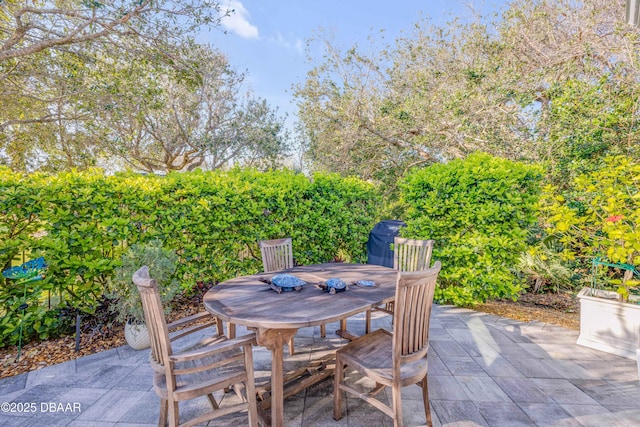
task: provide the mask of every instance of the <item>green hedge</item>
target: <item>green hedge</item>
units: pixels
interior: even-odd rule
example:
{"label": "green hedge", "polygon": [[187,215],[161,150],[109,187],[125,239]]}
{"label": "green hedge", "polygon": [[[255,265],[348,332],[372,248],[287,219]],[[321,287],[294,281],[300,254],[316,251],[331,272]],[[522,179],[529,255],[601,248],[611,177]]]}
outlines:
{"label": "green hedge", "polygon": [[461,305],[472,305],[490,298],[515,298],[521,288],[513,269],[521,252],[525,251],[528,229],[536,220],[535,204],[538,198],[541,175],[541,171],[538,167],[477,153],[464,160],[457,160],[444,164],[437,164],[410,174],[401,184],[402,197],[408,208],[405,220],[407,226],[401,233],[406,237],[435,240],[433,257],[442,261],[443,268],[436,293],[436,300]]}
{"label": "green hedge", "polygon": [[[219,282],[238,275],[254,273],[262,269],[257,240],[292,236],[295,261],[300,264],[318,263],[341,259],[353,262],[365,262],[368,234],[376,221],[380,200],[376,188],[368,183],[331,174],[317,174],[310,178],[289,170],[268,172],[236,169],[226,172],[210,172],[172,173],[166,176],[127,174],[106,177],[101,171],[67,172],[52,176],[36,174],[22,175],[0,168],[0,264],[3,270],[19,262],[20,254],[27,258],[43,255],[49,267],[45,280],[35,283],[29,291],[29,320],[26,330],[28,336],[48,337],[59,322],[48,320],[51,327],[44,325],[43,318],[56,318],[56,313],[44,309],[36,303],[48,294],[63,301],[63,305],[88,312],[94,310],[103,295],[106,284],[120,263],[121,256],[130,245],[160,239],[164,246],[175,250],[180,258],[177,276],[187,290],[198,282]],[[16,290],[10,280],[4,280],[0,289],[0,302],[5,311],[0,327],[0,346],[16,342],[19,313],[15,308]]]}

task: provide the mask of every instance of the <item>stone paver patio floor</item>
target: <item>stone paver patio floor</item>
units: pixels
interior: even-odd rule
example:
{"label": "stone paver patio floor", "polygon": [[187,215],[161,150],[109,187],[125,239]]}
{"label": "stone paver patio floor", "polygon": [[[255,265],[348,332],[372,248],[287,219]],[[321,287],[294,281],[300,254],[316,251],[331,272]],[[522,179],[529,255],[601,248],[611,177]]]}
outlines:
{"label": "stone paver patio floor", "polygon": [[[615,356],[576,345],[578,332],[539,322],[524,323],[466,309],[435,305],[432,313],[430,333],[429,390],[434,426],[640,426],[640,388],[636,361]],[[0,426],[82,426],[157,426],[159,401],[151,386],[151,369],[148,362],[148,350],[137,351],[122,347],[42,369],[0,380]],[[332,380],[327,380],[285,400],[286,426],[393,426],[391,420],[378,411],[356,398],[347,395],[343,418],[338,422],[332,419]],[[286,358],[285,369],[291,369],[333,351],[346,342],[334,334],[337,324],[327,324],[327,339],[319,338],[319,328],[301,329],[296,337],[296,355]],[[425,425],[420,387],[413,386],[403,389],[403,409],[405,426]],[[270,374],[270,352],[256,346],[254,353],[257,383],[265,382]],[[240,415],[209,423],[213,426],[246,425],[246,416]],[[362,334],[364,329],[364,315],[348,319],[349,330]],[[180,408],[183,413],[197,411],[209,402],[203,399],[192,401]],[[33,412],[7,412],[6,403],[23,404],[29,404]],[[373,327],[390,328],[390,317],[379,314],[373,321]],[[237,397],[231,393],[219,396],[223,406]]]}

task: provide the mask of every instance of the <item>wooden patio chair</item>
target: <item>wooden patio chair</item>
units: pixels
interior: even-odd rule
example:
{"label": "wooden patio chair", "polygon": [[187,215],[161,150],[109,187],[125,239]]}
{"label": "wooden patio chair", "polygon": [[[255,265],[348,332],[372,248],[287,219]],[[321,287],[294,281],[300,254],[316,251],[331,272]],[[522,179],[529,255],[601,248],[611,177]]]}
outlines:
{"label": "wooden patio chair", "polygon": [[[342,390],[361,398],[393,419],[395,427],[403,426],[401,398],[401,387],[417,383],[421,386],[427,424],[432,425],[429,403],[427,377],[427,363],[429,323],[436,281],[442,265],[438,260],[432,268],[416,272],[399,272],[396,289],[393,333],[380,329],[350,342],[336,352],[336,363],[334,383],[334,419],[339,420],[342,416]],[[376,382],[375,388],[369,392],[363,392],[344,382],[344,369],[353,369]],[[386,387],[392,387],[392,405],[388,406],[375,397]]]}
{"label": "wooden patio chair", "polygon": [[[420,271],[428,269],[430,265],[434,241],[432,240],[417,240],[398,237],[394,237],[394,259],[393,268],[398,271],[403,272],[407,272]],[[388,303],[383,307],[379,307],[366,311],[365,328],[365,333],[370,333],[371,315],[372,311],[380,311],[393,315],[393,303]]]}
{"label": "wooden patio chair", "polygon": [[[280,238],[282,239],[264,240],[259,242],[264,272],[269,272],[285,270],[293,267],[292,238]],[[291,338],[288,344],[290,356],[294,354],[294,338]],[[321,336],[323,339],[326,335],[326,325],[322,324],[320,328]]]}
{"label": "wooden patio chair", "polygon": [[259,242],[264,272],[271,272],[293,268],[292,238],[281,238],[283,239],[263,240]]}
{"label": "wooden patio chair", "polygon": [[432,255],[434,240],[418,240],[396,237],[394,237],[394,269],[403,272],[413,272],[429,269]]}
{"label": "wooden patio chair", "polygon": [[[146,325],[149,331],[151,344],[150,362],[154,372],[154,388],[161,400],[159,426],[165,426],[168,420],[169,426],[192,426],[239,411],[248,411],[249,425],[253,427],[258,425],[252,354],[252,346],[255,341],[255,333],[235,339],[227,339],[221,332],[217,319],[205,312],[194,315],[167,325],[156,281],[150,278],[148,267],[144,266],[134,274],[133,281],[140,293]],[[208,397],[212,410],[180,424],[179,409],[179,402],[196,398],[202,396]],[[186,350],[174,353],[171,342],[215,324],[218,328],[218,335],[203,340]],[[242,398],[241,402],[228,407],[220,408],[212,393],[219,390],[227,390],[232,386]],[[242,396],[238,385],[244,383],[246,397]],[[170,336],[170,331],[182,328],[178,330]]]}

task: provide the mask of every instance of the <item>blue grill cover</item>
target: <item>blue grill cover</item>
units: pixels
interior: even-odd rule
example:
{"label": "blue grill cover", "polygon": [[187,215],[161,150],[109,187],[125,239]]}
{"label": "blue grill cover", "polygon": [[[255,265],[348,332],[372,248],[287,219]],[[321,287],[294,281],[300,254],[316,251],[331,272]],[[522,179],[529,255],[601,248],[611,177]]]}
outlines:
{"label": "blue grill cover", "polygon": [[382,265],[388,267],[393,267],[393,252],[390,247],[394,241],[394,237],[399,235],[400,228],[407,226],[402,220],[385,220],[376,224],[373,229],[369,234],[369,238],[367,244],[368,264]]}

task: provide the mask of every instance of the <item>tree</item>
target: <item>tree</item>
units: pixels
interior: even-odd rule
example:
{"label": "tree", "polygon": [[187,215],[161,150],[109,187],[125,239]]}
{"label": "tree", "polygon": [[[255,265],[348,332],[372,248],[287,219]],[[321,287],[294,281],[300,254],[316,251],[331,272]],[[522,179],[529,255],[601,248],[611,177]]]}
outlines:
{"label": "tree", "polygon": [[137,61],[163,62],[178,69],[182,66],[177,49],[202,25],[217,26],[221,17],[230,12],[210,0],[138,1],[121,0],[116,2],[69,0],[54,2],[24,2],[9,0],[0,3],[0,160],[14,168],[28,170],[44,166],[53,169],[72,166],[82,167],[92,164],[100,151],[87,133],[88,123],[94,113],[91,107],[100,103],[97,88],[104,85],[93,72],[118,58],[131,58]]}
{"label": "tree", "polygon": [[[325,55],[320,59],[309,58],[314,65],[305,82],[295,87],[300,117],[311,140],[310,153],[315,167],[393,182],[410,167],[464,157],[477,150],[512,159],[544,160],[551,165],[551,170],[567,170],[562,164],[590,165],[607,150],[637,157],[640,83],[638,68],[638,30],[624,25],[622,0],[586,0],[582,2],[567,0],[519,0],[512,3],[503,15],[468,23],[453,21],[442,27],[433,26],[426,18],[416,24],[413,32],[368,54],[356,45],[348,50],[339,49],[328,37],[321,37]],[[555,179],[565,179],[561,172]]]}
{"label": "tree", "polygon": [[18,170],[85,168],[96,164],[116,169],[125,166],[148,171],[188,170],[198,167],[218,168],[234,162],[266,167],[273,164],[287,150],[283,121],[269,105],[243,89],[244,76],[233,71],[226,58],[214,49],[196,44],[189,36],[202,24],[218,25],[220,17],[230,12],[209,1],[177,0],[179,1],[105,3],[81,1],[56,2],[56,8],[47,3],[28,6],[18,2],[0,2],[0,22],[5,30],[0,32],[0,161]]}
{"label": "tree", "polygon": [[213,136],[207,149],[207,157],[205,161],[209,169],[216,169],[233,163],[264,170],[273,168],[279,165],[289,150],[289,135],[284,125],[284,117],[278,116],[277,109],[272,109],[265,99],[256,98],[248,93],[241,101],[227,110],[227,120],[218,127],[209,129]]}
{"label": "tree", "polygon": [[343,173],[355,173],[366,178],[381,178],[391,183],[411,167],[463,157],[477,149],[515,158],[522,154],[508,142],[527,130],[514,112],[518,107],[501,85],[500,77],[495,70],[499,68],[501,47],[486,26],[453,22],[445,29],[434,27],[425,20],[417,25],[414,34],[397,40],[394,47],[388,46],[375,55],[364,55],[356,46],[343,53],[325,38],[325,60],[310,72],[305,83],[297,86],[296,91],[301,120],[312,135],[311,153],[317,167],[333,169]]}
{"label": "tree", "polygon": [[314,168],[331,170],[346,174],[357,174],[367,179],[378,175],[384,161],[393,158],[387,151],[393,149],[392,141],[399,141],[392,135],[385,139],[381,128],[371,125],[375,120],[380,99],[385,97],[386,76],[379,68],[379,58],[369,58],[359,54],[355,47],[344,53],[333,45],[331,40],[321,34],[320,38],[324,48],[323,62],[319,64],[308,74],[305,83],[295,86],[294,95],[297,100],[300,123],[308,140],[309,157]]}
{"label": "tree", "polygon": [[504,55],[510,68],[518,71],[513,87],[521,94],[522,103],[521,114],[528,117],[535,131],[532,143],[536,148],[536,154],[548,163],[553,181],[564,186],[579,174],[595,170],[603,165],[602,159],[607,155],[622,154],[637,158],[640,154],[637,149],[640,133],[638,118],[640,114],[639,30],[624,23],[624,1],[590,0],[582,2],[541,0],[534,2],[519,0],[506,12],[499,28],[502,39],[511,41],[506,46]]}
{"label": "tree", "polygon": [[190,43],[181,50],[181,62],[186,65],[177,72],[164,64],[140,63],[126,60],[121,63],[121,68],[107,79],[118,87],[109,101],[98,110],[100,119],[96,127],[105,134],[100,138],[106,141],[105,150],[131,167],[150,172],[164,172],[172,170],[191,170],[197,167],[217,169],[235,162],[252,166],[272,166],[287,150],[284,122],[265,100],[258,99],[248,91],[243,94],[244,75],[235,72],[230,66],[225,56],[211,48]]}
{"label": "tree", "polygon": [[208,0],[174,0],[170,1],[132,0],[120,0],[113,2],[103,2],[95,0],[67,0],[52,2],[24,2],[16,0],[5,0],[0,5],[0,63],[27,57],[51,49],[66,51],[73,50],[77,52],[98,43],[103,45],[118,44],[121,40],[138,39],[153,42],[159,40],[177,40],[201,25],[218,25],[221,18],[231,11],[221,9],[219,3]]}
{"label": "tree", "polygon": [[61,53],[51,56],[43,52],[17,64],[13,71],[0,80],[0,153],[4,155],[3,162],[16,170],[33,170],[47,163],[51,169],[67,166],[89,166],[92,162],[86,155],[92,151],[88,146],[87,135],[82,131],[84,122],[91,117],[87,105],[92,102],[91,93],[85,85],[86,81],[87,66],[75,54]]}

